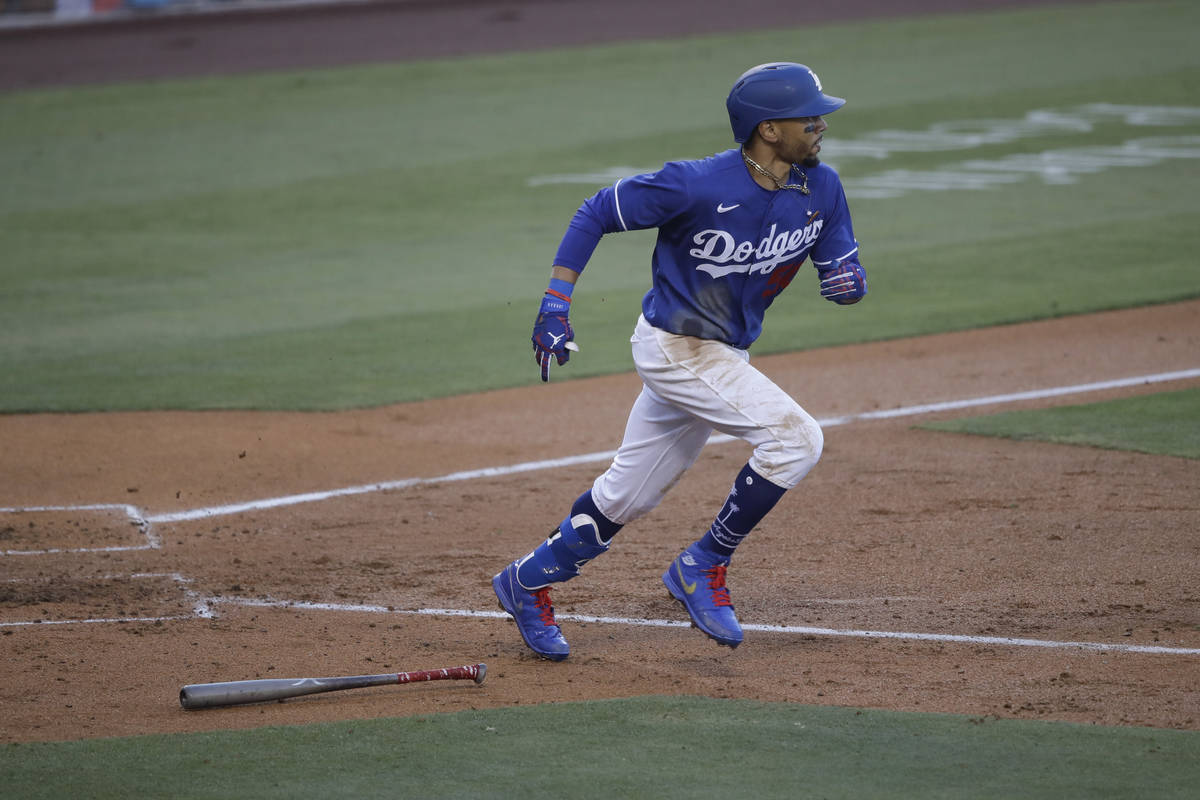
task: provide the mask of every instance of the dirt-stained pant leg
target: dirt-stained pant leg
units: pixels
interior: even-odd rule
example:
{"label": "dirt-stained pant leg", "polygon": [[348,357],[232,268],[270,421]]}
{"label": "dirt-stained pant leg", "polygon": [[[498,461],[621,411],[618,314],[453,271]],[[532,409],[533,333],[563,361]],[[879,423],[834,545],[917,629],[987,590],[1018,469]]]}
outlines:
{"label": "dirt-stained pant leg", "polygon": [[749,363],[748,353],[720,342],[672,334],[655,328],[641,318],[632,337],[634,364],[646,387],[631,410],[623,442],[610,468],[594,483],[593,496],[602,513],[623,525],[652,510],[698,456],[713,429],[745,440],[755,448],[749,465],[759,474],[787,490],[798,484],[817,462],[823,448],[823,435],[818,424],[795,400]]}

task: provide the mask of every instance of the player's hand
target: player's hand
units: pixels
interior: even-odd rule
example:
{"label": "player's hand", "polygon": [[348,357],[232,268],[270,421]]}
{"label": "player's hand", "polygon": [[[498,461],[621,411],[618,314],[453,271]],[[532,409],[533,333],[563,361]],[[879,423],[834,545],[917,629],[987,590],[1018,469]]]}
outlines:
{"label": "player's hand", "polygon": [[867,280],[865,271],[861,265],[855,262],[846,261],[833,268],[818,271],[820,282],[820,294],[828,300],[843,305],[856,303],[867,294]]}
{"label": "player's hand", "polygon": [[544,296],[536,319],[531,338],[535,360],[540,366],[542,382],[547,382],[549,378],[549,370],[552,357],[561,366],[567,363],[571,352],[577,352],[579,347],[573,343],[574,333],[568,318],[569,302],[548,293]]}

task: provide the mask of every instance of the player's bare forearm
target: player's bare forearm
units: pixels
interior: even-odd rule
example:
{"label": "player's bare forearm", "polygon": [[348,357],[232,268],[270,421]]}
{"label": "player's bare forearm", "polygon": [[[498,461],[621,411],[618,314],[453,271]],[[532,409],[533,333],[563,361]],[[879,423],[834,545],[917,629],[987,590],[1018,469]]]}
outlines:
{"label": "player's bare forearm", "polygon": [[559,265],[554,265],[551,274],[551,279],[563,280],[573,285],[576,284],[579,277],[579,273],[569,268]]}

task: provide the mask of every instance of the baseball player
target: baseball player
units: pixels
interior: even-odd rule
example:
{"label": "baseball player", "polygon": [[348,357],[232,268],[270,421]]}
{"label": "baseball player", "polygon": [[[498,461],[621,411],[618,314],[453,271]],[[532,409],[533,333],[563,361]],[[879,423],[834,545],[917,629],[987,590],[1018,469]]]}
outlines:
{"label": "baseball player", "polygon": [[561,242],[532,334],[534,356],[547,382],[552,359],[562,366],[577,349],[569,316],[573,288],[603,234],[657,227],[657,241],[651,257],[652,282],[631,338],[634,365],[644,385],[631,410],[622,442],[610,466],[577,500],[545,541],[501,570],[491,581],[501,607],[513,617],[524,641],[539,657],[564,660],[570,649],[555,619],[548,586],[577,576],[584,565],[607,550],[619,529],[654,509],[683,472],[693,464],[714,429],[751,443],[754,453],[739,473],[711,527],[674,559],[661,578],[672,596],[683,604],[695,626],[719,644],[735,648],[744,640],[725,579],[735,548],[790,489],[809,473],[822,453],[823,435],[817,423],[797,402],[749,363],[748,348],[760,335],[764,313],[808,258],[816,268],[821,296],[838,304],[855,304],[868,292],[842,184],[835,171],[818,160],[827,116],[846,101],[825,94],[816,73],[802,64],[779,62],[755,66],[737,79],[725,102],[737,147],[700,160],[668,162],[659,171],[620,180],[596,193],[577,210]]}

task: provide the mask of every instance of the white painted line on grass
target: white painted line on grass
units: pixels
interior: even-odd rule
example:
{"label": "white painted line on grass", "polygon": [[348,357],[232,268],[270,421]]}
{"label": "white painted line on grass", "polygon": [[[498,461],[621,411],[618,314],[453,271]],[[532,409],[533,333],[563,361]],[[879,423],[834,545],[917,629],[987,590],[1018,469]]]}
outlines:
{"label": "white painted line on grass", "polygon": [[[1032,647],[1056,649],[1082,649],[1095,651],[1200,656],[1200,648],[1191,648],[1115,643],[1046,640],[1022,638],[891,631],[883,631],[755,624],[742,624],[744,631],[793,635],[850,638],[888,639],[1014,647]],[[423,616],[465,617],[485,619],[506,619],[509,615],[502,611],[478,611],[466,609],[431,608],[406,610],[371,604],[343,604],[228,597],[210,597],[205,600],[210,606],[223,604],[251,607],[377,613]],[[577,614],[555,614],[560,621],[641,627],[684,628],[691,627],[688,621],[597,616]]]}
{"label": "white painted line on grass", "polygon": [[[251,501],[241,503],[150,515],[146,519],[152,523],[187,521],[326,500],[340,497],[407,488],[418,485],[429,485],[509,475],[584,464],[610,462],[617,450],[609,450],[562,458],[458,472],[434,478],[415,478]],[[1195,378],[1200,378],[1200,368],[1138,376],[1122,379],[921,405],[820,419],[817,423],[826,428],[862,421],[919,415],[936,412],[1038,399]],[[735,441],[734,437],[717,433],[708,440],[713,444]]]}

